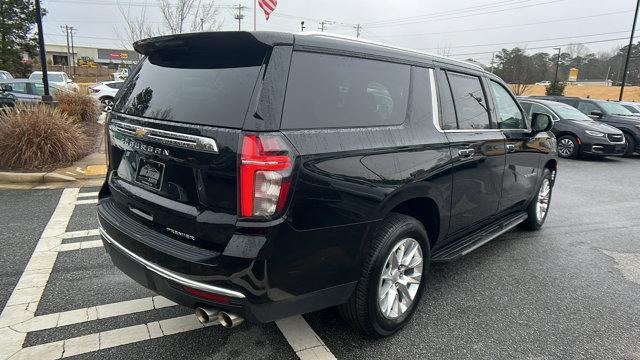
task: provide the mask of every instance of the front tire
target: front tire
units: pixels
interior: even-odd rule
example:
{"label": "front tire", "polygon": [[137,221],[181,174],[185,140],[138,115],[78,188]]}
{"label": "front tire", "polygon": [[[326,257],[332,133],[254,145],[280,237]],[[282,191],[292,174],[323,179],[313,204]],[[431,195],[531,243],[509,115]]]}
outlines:
{"label": "front tire", "polygon": [[420,301],[425,285],[425,277],[428,271],[430,251],[426,230],[420,222],[409,216],[392,212],[376,230],[370,241],[369,254],[365,260],[362,274],[350,299],[338,308],[344,320],[361,333],[374,338],[378,338],[392,335],[408,323]]}
{"label": "front tire", "polygon": [[627,144],[627,148],[623,156],[627,157],[631,157],[635,151],[635,148],[636,144],[634,139],[633,136],[627,133],[624,133],[625,140]]}
{"label": "front tire", "polygon": [[565,135],[560,137],[557,141],[557,147],[558,155],[563,158],[570,158],[572,159],[577,157],[579,150],[579,146],[576,137],[569,135]]}
{"label": "front tire", "polygon": [[522,223],[522,227],[529,230],[537,230],[541,228],[547,217],[552,194],[553,182],[550,169],[545,168],[543,172],[542,180],[539,188],[534,198],[531,202],[527,209],[527,213],[528,217],[526,221]]}

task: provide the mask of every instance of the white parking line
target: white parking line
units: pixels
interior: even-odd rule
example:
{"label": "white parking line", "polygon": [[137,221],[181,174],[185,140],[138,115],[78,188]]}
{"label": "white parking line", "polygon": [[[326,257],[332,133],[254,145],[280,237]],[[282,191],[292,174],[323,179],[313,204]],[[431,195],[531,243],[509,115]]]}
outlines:
{"label": "white parking line", "polygon": [[70,251],[101,247],[103,246],[102,240],[89,240],[91,241],[86,241],[71,243],[61,244],[58,248],[57,246],[57,251],[63,252],[64,251]]}
{"label": "white parking line", "polygon": [[[102,246],[102,240],[91,240],[73,243],[62,243],[63,239],[86,237],[99,235],[98,229],[65,232],[67,226],[76,205],[91,204],[97,203],[97,199],[78,200],[79,197],[85,198],[94,196],[98,193],[87,193],[79,194],[79,189],[65,189],[53,214],[44,230],[24,271],[0,315],[0,359],[57,359],[174,334],[203,328],[194,315],[189,315],[101,332],[23,348],[27,333],[107,318],[174,306],[176,304],[160,296],[144,298],[44,315],[35,316],[36,310],[56,261],[57,254],[62,251],[80,250]],[[300,315],[275,322],[300,359],[336,359],[322,341]],[[216,321],[205,326],[217,325]]]}
{"label": "white parking line", "polygon": [[96,198],[97,199],[92,199],[80,200],[76,201],[76,205],[96,204],[98,203],[98,199]]}
{"label": "white parking line", "polygon": [[78,194],[78,198],[90,197],[94,197],[98,196],[99,193],[97,192],[83,192]]}
{"label": "white parking line", "polygon": [[320,338],[307,323],[302,316],[299,315],[276,321],[277,326],[283,334],[290,345],[301,360],[321,360],[337,359],[329,350]]}

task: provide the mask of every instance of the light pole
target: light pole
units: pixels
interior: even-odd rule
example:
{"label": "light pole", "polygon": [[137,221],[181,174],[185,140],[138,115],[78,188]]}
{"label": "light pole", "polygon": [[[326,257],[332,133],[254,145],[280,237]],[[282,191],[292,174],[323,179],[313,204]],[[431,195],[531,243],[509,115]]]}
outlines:
{"label": "light pole", "polygon": [[559,67],[560,62],[561,48],[553,48],[553,49],[558,51],[558,56],[557,56],[555,73],[554,80],[554,84],[557,84],[558,73]]}
{"label": "light pole", "polygon": [[42,102],[52,102],[53,99],[49,91],[49,87],[46,57],[44,39],[43,29],[42,22],[42,16],[40,4],[40,0],[35,0],[36,18],[38,33],[39,52],[42,72],[42,78],[44,89],[44,95],[42,95]]}

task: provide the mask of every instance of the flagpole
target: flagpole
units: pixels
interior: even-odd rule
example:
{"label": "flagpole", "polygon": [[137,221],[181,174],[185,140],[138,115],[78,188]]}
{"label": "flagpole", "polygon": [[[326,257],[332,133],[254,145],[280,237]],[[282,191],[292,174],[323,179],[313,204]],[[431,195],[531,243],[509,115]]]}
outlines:
{"label": "flagpole", "polygon": [[254,0],[254,4],[253,9],[254,7],[253,20],[253,31],[256,31],[256,24],[257,14],[256,16],[257,8],[257,0]]}

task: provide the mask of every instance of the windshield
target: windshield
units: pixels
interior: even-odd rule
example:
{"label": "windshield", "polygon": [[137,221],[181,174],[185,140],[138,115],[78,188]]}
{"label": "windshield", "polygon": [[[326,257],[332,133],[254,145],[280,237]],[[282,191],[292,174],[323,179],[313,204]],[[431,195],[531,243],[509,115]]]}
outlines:
{"label": "windshield", "polygon": [[583,113],[574,107],[569,105],[560,103],[557,103],[549,106],[558,114],[561,119],[566,119],[582,121],[594,121]]}
{"label": "windshield", "polygon": [[[48,80],[51,82],[62,82],[64,81],[62,75],[63,74],[53,74],[49,73],[48,76]],[[34,80],[42,80],[42,74],[40,73],[33,73],[29,78],[29,79]]]}
{"label": "windshield", "polygon": [[607,113],[615,115],[632,116],[633,116],[633,113],[620,104],[611,102],[603,101],[599,101],[597,102]]}

